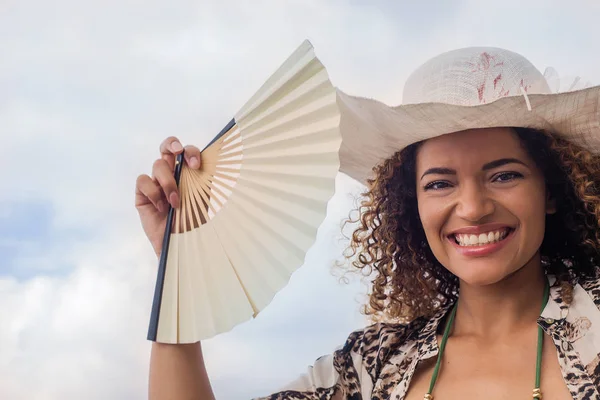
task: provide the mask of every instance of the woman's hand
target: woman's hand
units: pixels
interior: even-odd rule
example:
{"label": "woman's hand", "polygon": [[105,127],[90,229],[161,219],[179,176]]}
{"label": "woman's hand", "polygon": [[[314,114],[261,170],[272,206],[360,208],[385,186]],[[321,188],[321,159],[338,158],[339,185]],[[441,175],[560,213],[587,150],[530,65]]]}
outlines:
{"label": "woman's hand", "polygon": [[179,193],[174,176],[175,159],[177,155],[183,152],[185,161],[190,168],[199,169],[201,164],[201,157],[200,150],[194,146],[188,146],[184,148],[176,137],[169,137],[160,144],[160,158],[154,162],[152,170],[152,177],[144,174],[139,176],[136,181],[135,198],[135,206],[138,211],[143,229],[157,255],[160,255],[169,208],[169,205],[175,208],[179,207],[180,200]]}

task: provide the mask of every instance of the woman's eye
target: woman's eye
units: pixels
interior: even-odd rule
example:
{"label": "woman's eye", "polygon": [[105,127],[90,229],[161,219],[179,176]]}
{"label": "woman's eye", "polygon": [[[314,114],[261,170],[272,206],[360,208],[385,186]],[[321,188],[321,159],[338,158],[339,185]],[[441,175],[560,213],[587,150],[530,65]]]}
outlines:
{"label": "woman's eye", "polygon": [[424,186],[424,190],[426,191],[429,190],[440,190],[451,186],[450,185],[448,182],[444,181],[434,181]]}
{"label": "woman's eye", "polygon": [[498,174],[494,176],[493,181],[500,182],[507,182],[515,180],[513,179],[518,179],[523,177],[523,175],[517,172],[504,172]]}

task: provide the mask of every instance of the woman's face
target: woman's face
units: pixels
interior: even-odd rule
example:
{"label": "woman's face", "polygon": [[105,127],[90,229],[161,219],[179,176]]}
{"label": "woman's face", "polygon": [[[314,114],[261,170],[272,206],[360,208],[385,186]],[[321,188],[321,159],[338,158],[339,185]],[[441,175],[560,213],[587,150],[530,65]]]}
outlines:
{"label": "woman's face", "polygon": [[416,166],[417,199],[420,218],[431,250],[440,263],[466,283],[472,285],[487,285],[499,282],[524,266],[537,254],[544,237],[546,213],[554,212],[552,201],[548,201],[542,173],[522,147],[516,134],[508,127],[472,130],[454,133],[429,140],[422,144],[417,153]]}

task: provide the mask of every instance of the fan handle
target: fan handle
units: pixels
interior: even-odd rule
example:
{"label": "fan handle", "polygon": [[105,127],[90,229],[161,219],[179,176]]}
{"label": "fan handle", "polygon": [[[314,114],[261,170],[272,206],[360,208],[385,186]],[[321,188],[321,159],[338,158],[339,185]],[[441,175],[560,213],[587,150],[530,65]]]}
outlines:
{"label": "fan handle", "polygon": [[[173,222],[175,209],[171,206],[169,206],[168,214],[162,246],[153,301],[150,321],[147,339],[151,341],[156,341],[161,302],[165,275],[168,251]],[[177,186],[179,186],[179,184],[184,157],[183,153],[177,155],[175,167],[174,176]]]}

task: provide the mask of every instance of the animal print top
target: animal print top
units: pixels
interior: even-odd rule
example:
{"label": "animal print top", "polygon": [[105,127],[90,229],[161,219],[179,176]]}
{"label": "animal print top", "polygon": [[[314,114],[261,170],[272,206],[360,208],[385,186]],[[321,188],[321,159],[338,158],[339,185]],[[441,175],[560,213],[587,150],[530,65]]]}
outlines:
{"label": "animal print top", "polygon": [[[330,400],[338,392],[344,393],[343,399],[364,400],[404,399],[417,365],[418,361],[437,356],[438,348],[436,337],[438,326],[452,305],[448,306],[429,319],[418,319],[409,324],[393,324],[379,323],[351,333],[345,344],[330,355],[319,358],[304,375],[278,392],[258,400]],[[554,277],[549,276],[551,287],[549,301],[537,322],[553,340],[557,349],[559,361],[565,382],[574,400],[600,399],[600,278],[574,281],[573,300],[569,306],[561,297],[559,286]]]}

